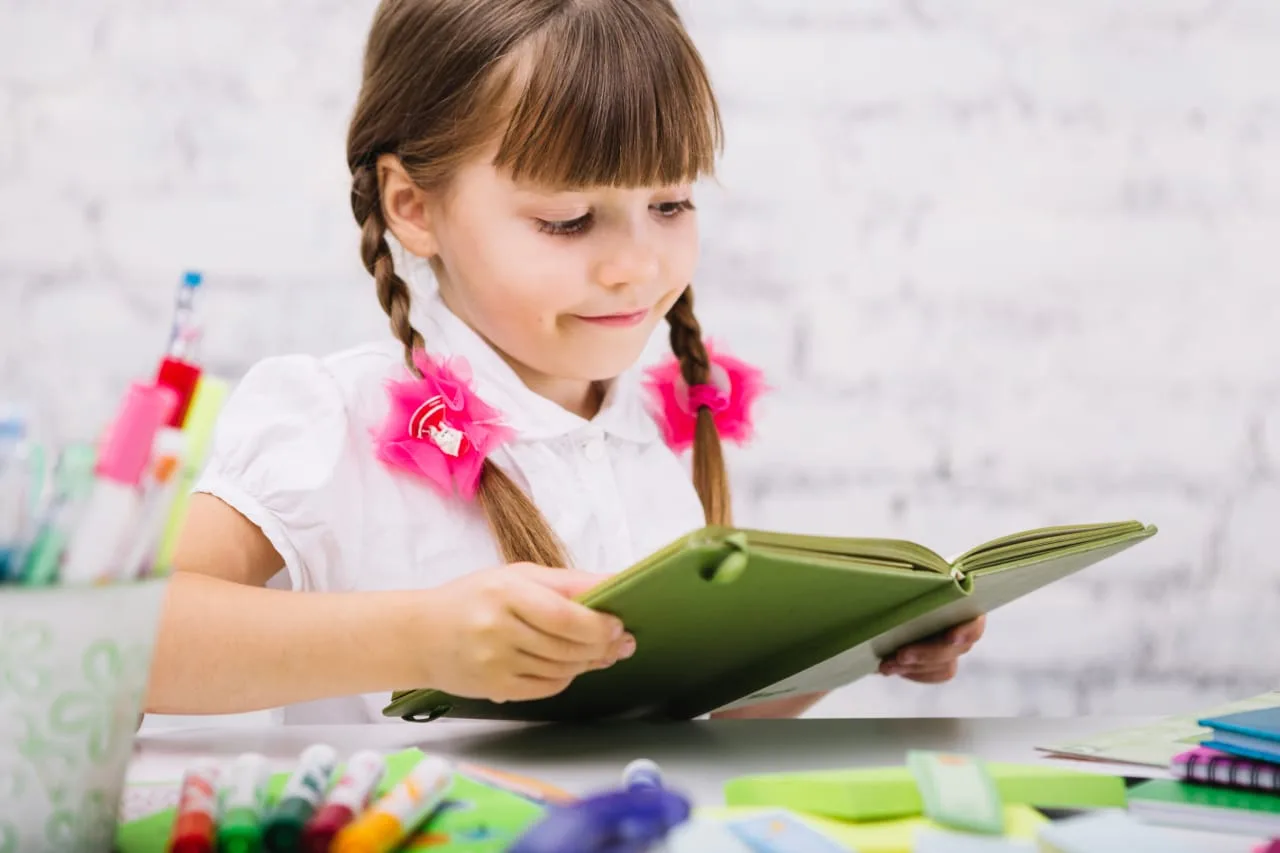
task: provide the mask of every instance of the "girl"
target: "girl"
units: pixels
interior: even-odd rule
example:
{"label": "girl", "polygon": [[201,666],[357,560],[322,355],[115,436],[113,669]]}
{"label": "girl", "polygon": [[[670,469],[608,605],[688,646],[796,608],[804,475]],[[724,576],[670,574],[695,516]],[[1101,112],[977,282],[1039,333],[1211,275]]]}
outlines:
{"label": "girl", "polygon": [[[719,433],[741,435],[753,372],[704,345],[690,286],[699,245],[690,184],[711,172],[722,129],[706,70],[669,0],[383,0],[371,25],[361,91],[348,136],[352,209],[361,229],[360,249],[393,338],[324,358],[290,357],[265,360],[246,374],[221,419],[212,456],[190,508],[156,652],[147,710],[157,713],[220,713],[288,705],[286,721],[378,721],[390,690],[426,686],[503,701],[552,696],[579,674],[632,655],[636,644],[617,620],[571,601],[601,579],[702,524],[731,521]],[[983,629],[979,621],[903,651],[883,668],[920,681],[945,681]],[[664,319],[676,364],[653,388],[669,405],[655,420],[633,366]],[[393,261],[392,242],[431,265],[434,287],[401,278]],[[794,715],[812,703],[813,697],[752,708],[737,715]],[[264,587],[282,567],[301,596]],[[676,451],[692,449],[692,482]]]}

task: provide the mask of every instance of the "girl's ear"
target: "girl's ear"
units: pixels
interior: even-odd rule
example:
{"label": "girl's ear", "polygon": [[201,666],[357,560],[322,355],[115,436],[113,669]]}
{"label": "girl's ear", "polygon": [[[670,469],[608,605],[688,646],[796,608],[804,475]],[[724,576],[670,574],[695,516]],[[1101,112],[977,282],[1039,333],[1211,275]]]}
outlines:
{"label": "girl's ear", "polygon": [[438,253],[438,245],[432,225],[428,194],[413,182],[398,157],[390,154],[383,154],[376,160],[382,210],[387,227],[406,250],[422,259],[430,259]]}

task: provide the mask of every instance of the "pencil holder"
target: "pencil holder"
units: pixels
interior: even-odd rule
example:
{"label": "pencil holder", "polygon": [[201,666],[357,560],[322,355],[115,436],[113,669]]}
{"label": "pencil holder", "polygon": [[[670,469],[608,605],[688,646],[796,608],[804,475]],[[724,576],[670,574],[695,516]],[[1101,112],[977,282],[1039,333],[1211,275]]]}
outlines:
{"label": "pencil holder", "polygon": [[112,848],[118,811],[147,682],[165,587],[163,578],[108,586],[0,587],[0,853],[108,853]]}

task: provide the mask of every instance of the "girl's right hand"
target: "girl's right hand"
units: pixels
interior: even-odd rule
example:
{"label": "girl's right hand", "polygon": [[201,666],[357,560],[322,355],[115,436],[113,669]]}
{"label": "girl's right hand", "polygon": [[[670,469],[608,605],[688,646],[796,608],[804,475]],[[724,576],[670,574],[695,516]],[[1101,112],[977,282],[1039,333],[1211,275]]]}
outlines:
{"label": "girl's right hand", "polygon": [[409,654],[421,654],[426,685],[461,697],[486,699],[497,702],[528,700],[548,697],[563,691],[575,677],[588,670],[605,668],[635,652],[635,642],[616,617],[591,610],[571,599],[603,581],[604,577],[579,571],[526,564],[515,564],[472,573],[425,593],[417,629],[406,633],[415,643]]}

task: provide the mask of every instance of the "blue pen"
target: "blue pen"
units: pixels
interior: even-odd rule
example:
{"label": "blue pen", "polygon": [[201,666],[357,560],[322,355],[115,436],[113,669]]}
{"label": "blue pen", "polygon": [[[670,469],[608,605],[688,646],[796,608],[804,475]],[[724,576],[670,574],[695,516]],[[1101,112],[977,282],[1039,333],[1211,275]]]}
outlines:
{"label": "blue pen", "polygon": [[26,421],[19,413],[8,413],[0,417],[0,583],[15,579],[20,567],[25,539],[29,533],[30,519],[31,485],[29,464],[26,446]]}

